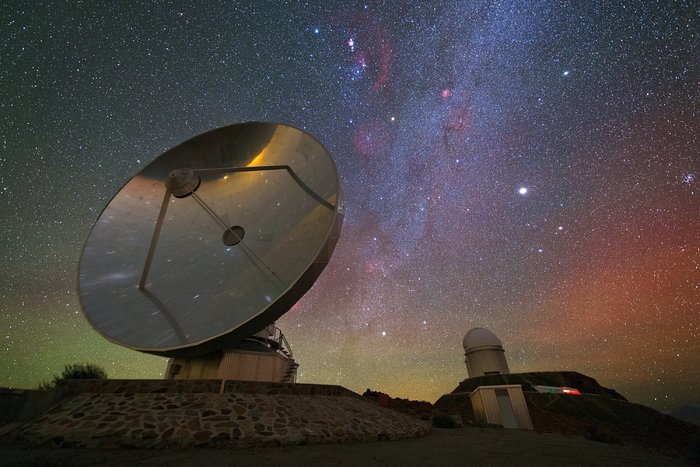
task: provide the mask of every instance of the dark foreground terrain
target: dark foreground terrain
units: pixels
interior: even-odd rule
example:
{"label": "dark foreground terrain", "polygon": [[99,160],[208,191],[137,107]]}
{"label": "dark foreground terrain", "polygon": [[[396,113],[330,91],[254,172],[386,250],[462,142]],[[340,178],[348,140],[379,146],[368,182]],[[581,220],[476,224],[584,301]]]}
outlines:
{"label": "dark foreground terrain", "polygon": [[636,466],[653,465],[667,466],[678,465],[697,465],[700,460],[668,457],[635,446],[600,443],[579,437],[496,428],[465,427],[454,429],[434,429],[432,434],[421,438],[369,443],[311,445],[248,450],[214,449],[167,450],[136,450],[46,449],[26,448],[3,441],[0,445],[0,466],[81,466],[116,465],[139,466],[174,465],[208,467],[228,465],[244,466],[309,465],[328,466],[373,465],[456,466],[463,465],[632,465]]}

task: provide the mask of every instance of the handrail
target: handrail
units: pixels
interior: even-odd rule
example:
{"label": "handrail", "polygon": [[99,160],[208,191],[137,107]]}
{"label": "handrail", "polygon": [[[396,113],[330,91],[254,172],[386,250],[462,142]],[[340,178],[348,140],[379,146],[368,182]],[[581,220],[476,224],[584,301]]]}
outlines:
{"label": "handrail", "polygon": [[282,341],[284,344],[284,348],[285,346],[287,350],[290,358],[293,358],[293,353],[290,345],[283,333],[282,333],[280,329],[280,345],[282,348]]}
{"label": "handrail", "polygon": [[272,328],[271,332],[268,331],[268,333],[266,338],[260,338],[262,339],[266,339],[268,347],[270,347],[270,342],[274,342],[278,345],[276,351],[283,353],[290,358],[293,358],[293,354],[291,346],[286,338],[286,336],[282,333],[281,329],[273,325],[267,327],[268,330]]}

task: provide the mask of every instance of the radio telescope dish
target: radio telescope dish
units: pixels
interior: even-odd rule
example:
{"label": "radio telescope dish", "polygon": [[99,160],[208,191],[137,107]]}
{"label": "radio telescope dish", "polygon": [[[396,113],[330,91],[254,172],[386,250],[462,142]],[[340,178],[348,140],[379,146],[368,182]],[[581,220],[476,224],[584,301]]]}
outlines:
{"label": "radio telescope dish", "polygon": [[339,177],[329,153],[315,138],[301,130],[283,124],[254,122],[229,126],[198,135],[162,154],[127,182],[107,205],[93,226],[82,252],[79,274],[79,293],[83,310],[93,327],[110,341],[135,350],[170,357],[201,354],[236,343],[257,332],[284,314],[313,284],[329,260],[340,233],[343,214]]}

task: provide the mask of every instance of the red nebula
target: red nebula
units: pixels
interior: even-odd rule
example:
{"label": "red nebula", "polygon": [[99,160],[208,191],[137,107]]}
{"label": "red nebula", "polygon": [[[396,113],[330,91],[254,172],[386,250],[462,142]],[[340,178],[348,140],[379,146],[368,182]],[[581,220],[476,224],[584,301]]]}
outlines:
{"label": "red nebula", "polygon": [[461,133],[467,130],[471,127],[472,121],[472,114],[467,110],[463,108],[458,108],[453,110],[450,114],[447,124],[447,128],[451,131],[457,133]]}
{"label": "red nebula", "polygon": [[363,124],[357,127],[353,136],[353,141],[355,149],[361,154],[365,156],[375,156],[384,154],[388,150],[391,143],[391,134],[389,126],[385,122],[379,121],[375,121]]}
{"label": "red nebula", "polygon": [[378,76],[372,88],[376,90],[385,87],[388,83],[390,71],[392,55],[392,49],[391,47],[384,38],[382,38],[379,51],[379,63]]}
{"label": "red nebula", "polygon": [[[347,7],[334,14],[333,22],[339,27],[347,30],[349,35],[348,45],[351,49],[353,63],[366,69],[371,83],[371,90],[375,93],[380,95],[390,91],[390,80],[392,72],[393,49],[391,35],[378,18],[366,11],[358,12]],[[365,63],[360,63],[357,54],[361,54]]]}

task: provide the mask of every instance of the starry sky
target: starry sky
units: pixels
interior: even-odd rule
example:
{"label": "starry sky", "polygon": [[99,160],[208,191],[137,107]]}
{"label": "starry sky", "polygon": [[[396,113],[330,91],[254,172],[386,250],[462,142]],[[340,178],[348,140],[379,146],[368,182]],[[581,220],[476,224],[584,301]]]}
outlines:
{"label": "starry sky", "polygon": [[367,387],[401,397],[434,401],[467,377],[460,340],[472,326],[487,327],[502,339],[511,371],[576,370],[638,402],[664,410],[700,400],[700,49],[700,15],[692,1],[597,1],[300,2],[93,2],[1,2],[0,7],[0,239],[0,386],[33,387],[75,362],[97,362],[114,378],[160,378],[167,360],[114,346],[96,333],[83,317],[75,290],[80,248],[102,208],[128,179],[165,150],[204,131],[242,121],[280,121],[314,134],[333,155],[343,184],[346,211],[342,237],[328,266],[313,288],[278,323],[288,337],[300,366],[298,382],[338,384],[362,393]]}

